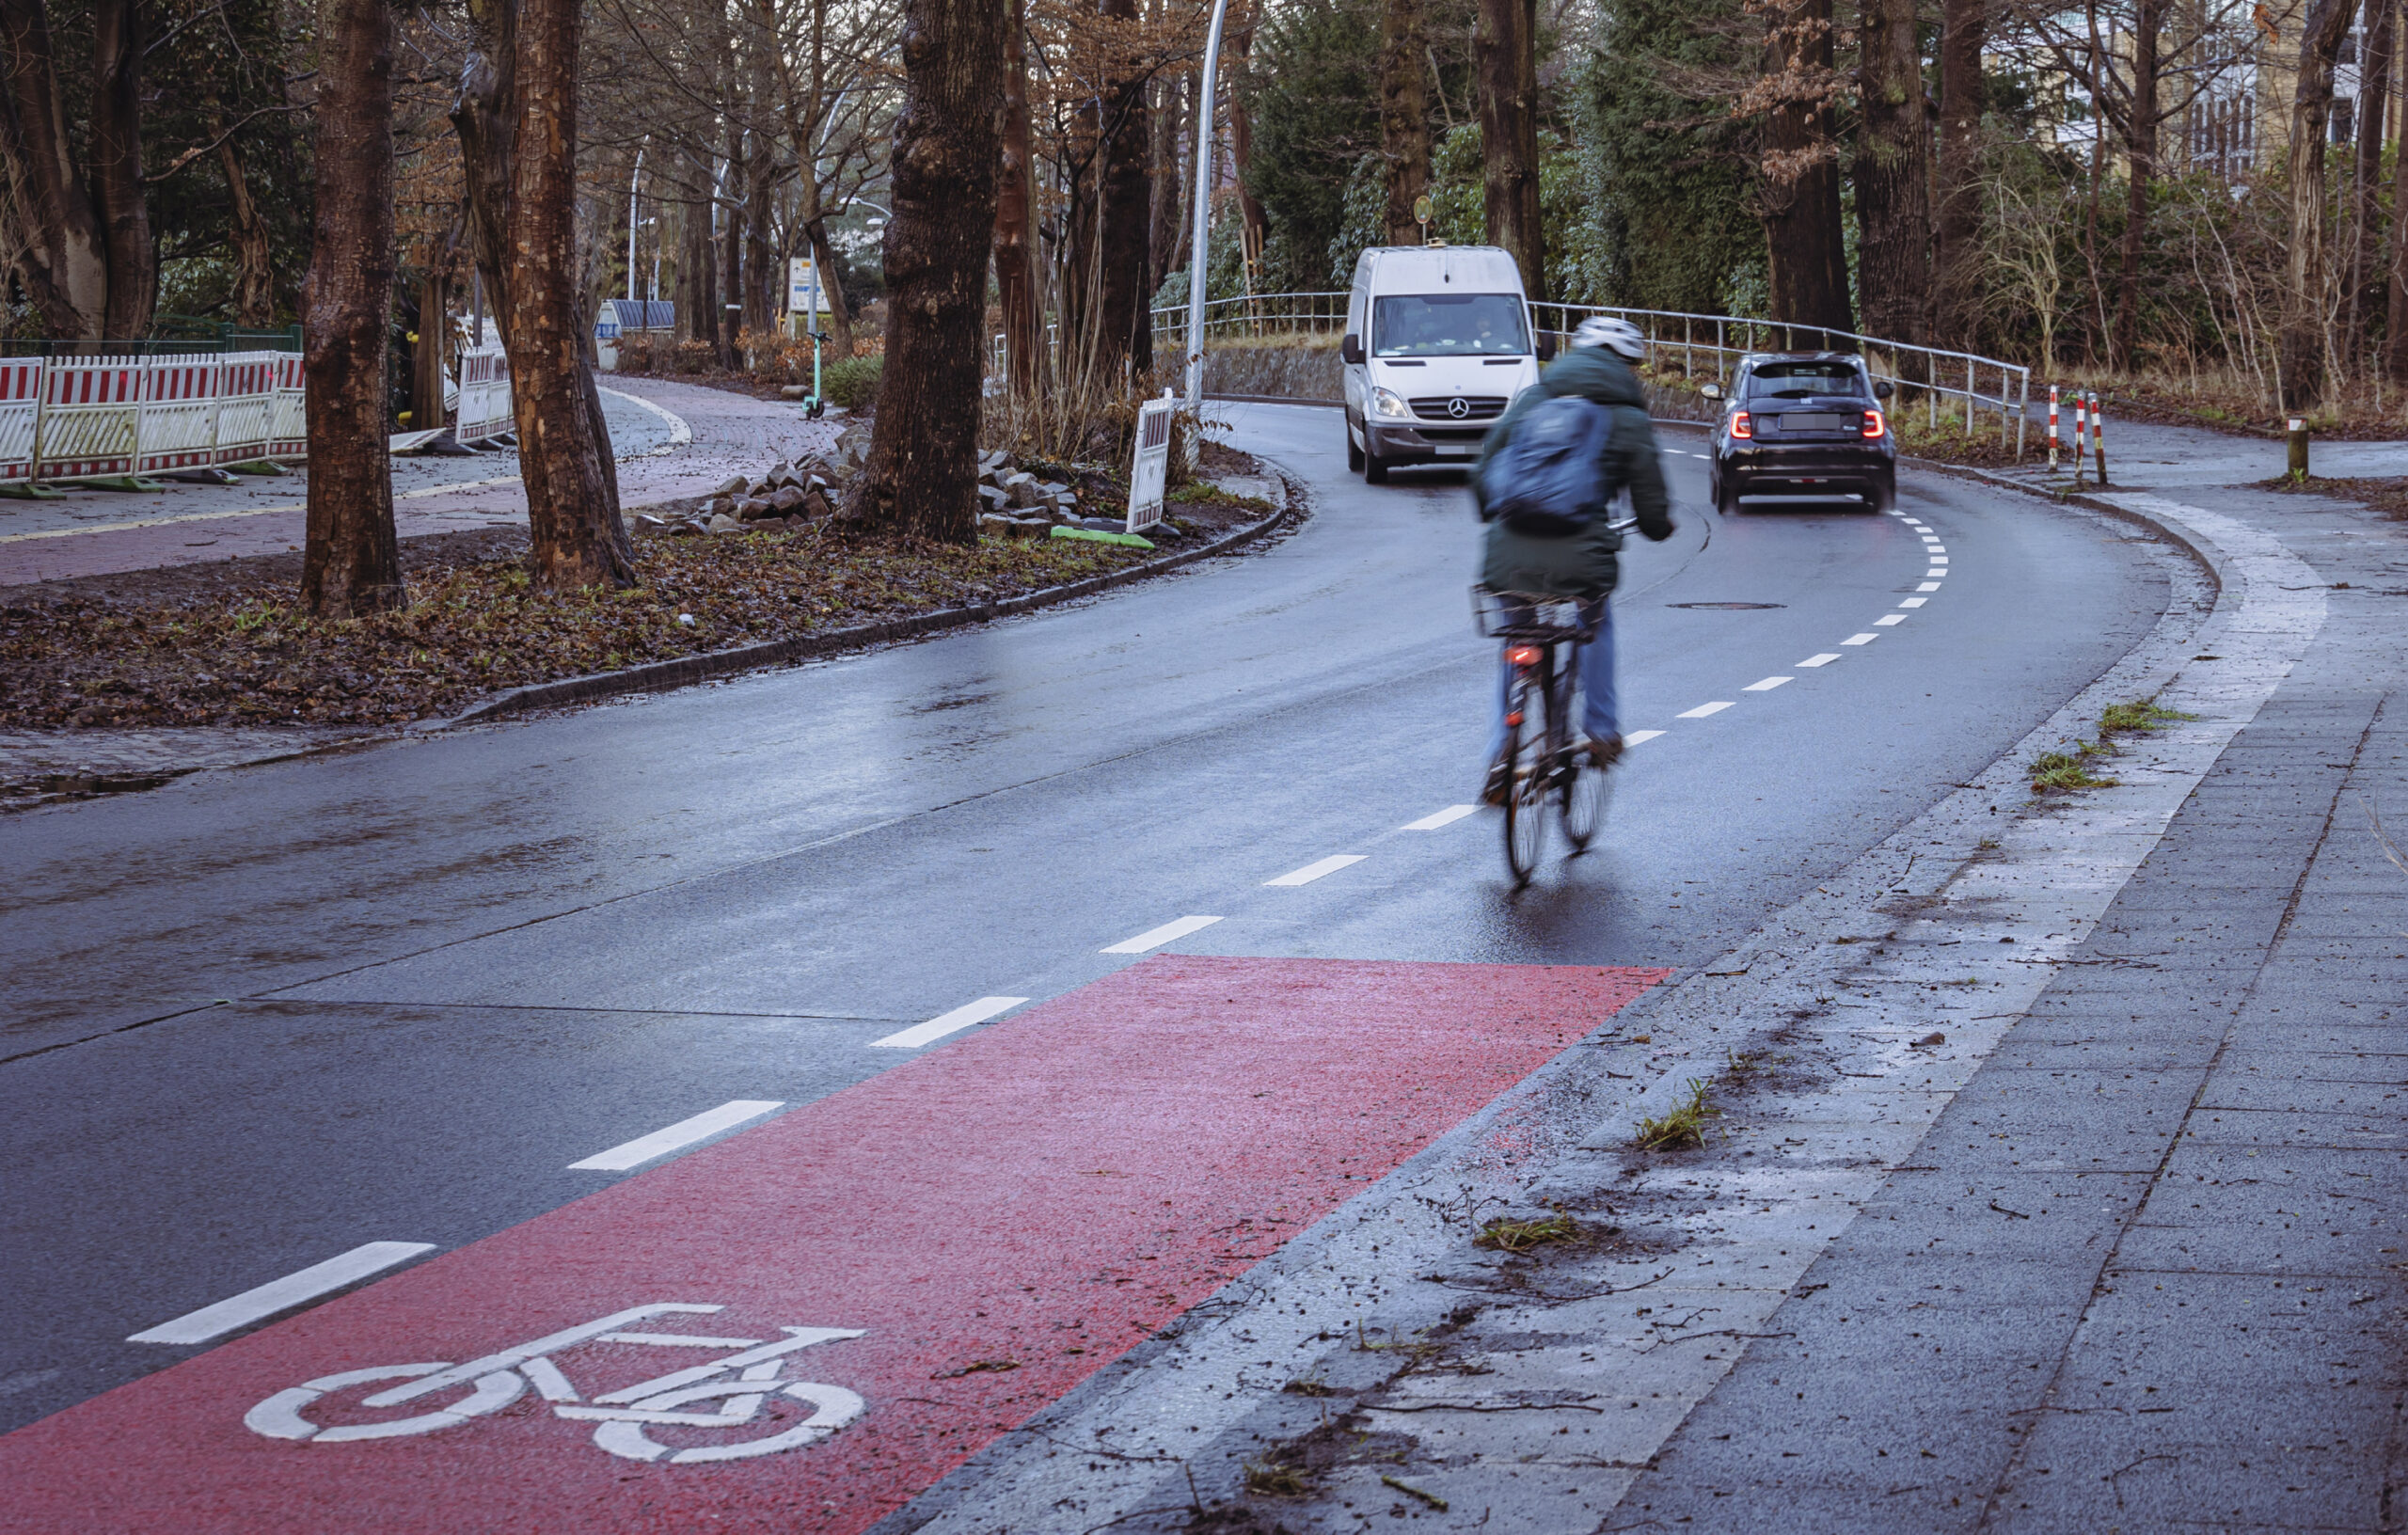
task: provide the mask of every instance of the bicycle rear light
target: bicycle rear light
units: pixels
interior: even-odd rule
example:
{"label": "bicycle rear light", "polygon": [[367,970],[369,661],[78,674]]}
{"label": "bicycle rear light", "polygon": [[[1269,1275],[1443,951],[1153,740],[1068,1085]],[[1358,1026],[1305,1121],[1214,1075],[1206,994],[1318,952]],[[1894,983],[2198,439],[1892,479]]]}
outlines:
{"label": "bicycle rear light", "polygon": [[1737,439],[1752,439],[1752,430],[1750,413],[1744,409],[1734,413],[1731,423],[1731,435]]}
{"label": "bicycle rear light", "polygon": [[1882,413],[1877,409],[1869,409],[1864,412],[1861,433],[1862,436],[1869,439],[1877,438],[1883,435],[1885,428]]}
{"label": "bicycle rear light", "polygon": [[1508,648],[1507,658],[1511,664],[1521,667],[1534,666],[1540,661],[1541,652],[1536,646],[1520,645]]}

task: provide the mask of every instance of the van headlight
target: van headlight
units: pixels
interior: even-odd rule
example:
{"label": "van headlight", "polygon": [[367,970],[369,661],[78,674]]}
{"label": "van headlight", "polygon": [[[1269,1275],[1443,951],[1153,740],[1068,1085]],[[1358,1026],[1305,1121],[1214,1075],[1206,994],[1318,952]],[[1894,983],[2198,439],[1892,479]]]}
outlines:
{"label": "van headlight", "polygon": [[1400,419],[1410,419],[1411,411],[1403,400],[1391,390],[1384,387],[1375,387],[1372,392],[1372,404],[1374,413],[1384,418]]}

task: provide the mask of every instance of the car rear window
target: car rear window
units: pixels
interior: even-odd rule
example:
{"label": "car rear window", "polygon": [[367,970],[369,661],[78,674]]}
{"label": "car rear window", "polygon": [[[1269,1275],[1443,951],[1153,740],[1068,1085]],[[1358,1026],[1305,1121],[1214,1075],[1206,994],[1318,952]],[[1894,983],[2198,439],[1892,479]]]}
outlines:
{"label": "car rear window", "polygon": [[1861,377],[1854,366],[1844,362],[1807,361],[1759,364],[1750,374],[1747,393],[1756,398],[1802,398],[1836,395],[1864,395]]}

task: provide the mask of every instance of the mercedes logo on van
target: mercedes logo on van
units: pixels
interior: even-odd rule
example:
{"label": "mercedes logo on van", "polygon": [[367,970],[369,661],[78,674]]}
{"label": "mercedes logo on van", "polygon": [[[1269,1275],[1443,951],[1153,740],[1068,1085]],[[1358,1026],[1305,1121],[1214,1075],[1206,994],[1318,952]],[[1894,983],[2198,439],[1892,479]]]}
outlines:
{"label": "mercedes logo on van", "polygon": [[1450,399],[1446,408],[1449,415],[1455,419],[1463,419],[1468,417],[1471,408],[1466,399],[1460,397]]}

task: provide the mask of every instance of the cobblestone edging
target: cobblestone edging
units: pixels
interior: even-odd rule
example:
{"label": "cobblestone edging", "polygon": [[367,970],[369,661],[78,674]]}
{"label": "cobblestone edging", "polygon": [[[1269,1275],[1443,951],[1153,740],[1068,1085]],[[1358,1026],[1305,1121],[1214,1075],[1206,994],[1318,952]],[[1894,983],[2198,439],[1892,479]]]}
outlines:
{"label": "cobblestone edging", "polygon": [[1283,473],[1276,474],[1284,504],[1269,515],[1196,549],[1185,550],[1078,581],[974,607],[952,609],[713,652],[511,689],[482,701],[448,720],[417,722],[407,728],[414,732],[439,731],[529,711],[638,692],[667,690],[738,672],[787,663],[911,638],[1038,609],[1095,593],[1244,546],[1288,522],[1301,503],[1300,488]]}

